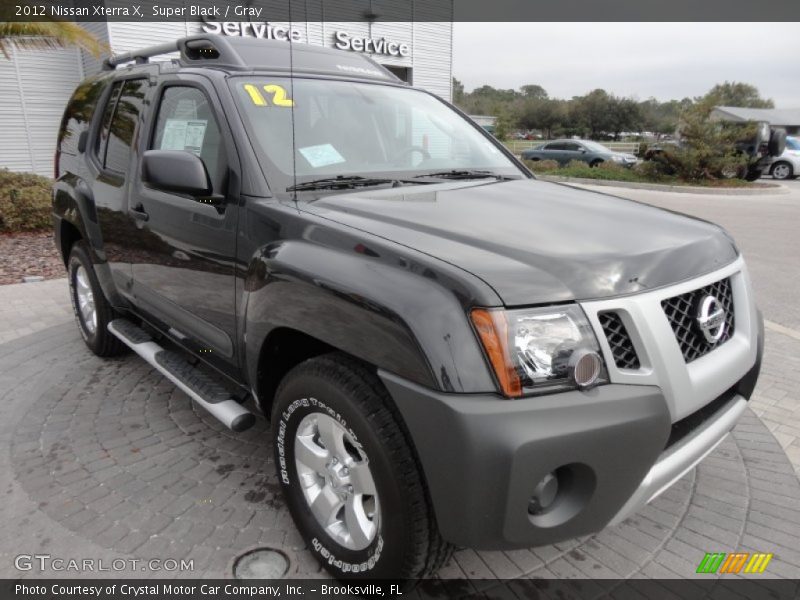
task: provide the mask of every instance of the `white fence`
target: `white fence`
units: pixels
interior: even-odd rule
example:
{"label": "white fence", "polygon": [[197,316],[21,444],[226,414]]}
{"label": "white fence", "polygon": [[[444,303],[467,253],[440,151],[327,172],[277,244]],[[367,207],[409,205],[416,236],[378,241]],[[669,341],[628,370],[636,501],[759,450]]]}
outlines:
{"label": "white fence", "polygon": [[[545,140],[511,140],[503,142],[515,155],[519,155],[523,151],[548,142]],[[603,146],[615,151],[633,154],[638,156],[640,144],[637,142],[601,142]]]}

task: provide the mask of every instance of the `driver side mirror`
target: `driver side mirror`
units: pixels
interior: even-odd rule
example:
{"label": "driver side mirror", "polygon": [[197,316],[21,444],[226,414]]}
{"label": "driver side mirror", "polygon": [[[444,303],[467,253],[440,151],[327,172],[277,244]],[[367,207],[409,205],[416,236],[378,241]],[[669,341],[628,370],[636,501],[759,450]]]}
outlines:
{"label": "driver side mirror", "polygon": [[197,156],[187,151],[169,150],[148,150],[143,154],[142,165],[142,181],[152,188],[167,192],[185,194],[193,196],[209,196],[212,191],[211,181],[203,161]]}

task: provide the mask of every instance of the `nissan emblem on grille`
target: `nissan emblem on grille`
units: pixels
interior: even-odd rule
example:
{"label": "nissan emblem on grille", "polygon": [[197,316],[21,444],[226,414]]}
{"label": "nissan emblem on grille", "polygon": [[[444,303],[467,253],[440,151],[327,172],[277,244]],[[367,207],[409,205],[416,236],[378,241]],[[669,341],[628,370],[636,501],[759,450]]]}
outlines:
{"label": "nissan emblem on grille", "polygon": [[721,339],[725,332],[725,319],[726,315],[721,303],[713,295],[708,295],[703,298],[698,307],[696,321],[702,333],[709,344],[715,344]]}

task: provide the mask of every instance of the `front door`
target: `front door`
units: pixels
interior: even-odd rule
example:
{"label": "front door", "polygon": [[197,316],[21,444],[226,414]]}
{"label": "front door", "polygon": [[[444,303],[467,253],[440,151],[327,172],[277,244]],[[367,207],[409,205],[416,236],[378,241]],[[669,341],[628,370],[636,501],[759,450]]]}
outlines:
{"label": "front door", "polygon": [[134,297],[139,308],[159,324],[170,328],[170,333],[200,357],[232,375],[237,372],[234,263],[238,212],[238,204],[229,187],[229,169],[235,153],[227,126],[212,88],[205,86],[203,78],[183,78],[163,82],[156,94],[155,122],[151,126],[145,148],[191,152],[202,159],[211,179],[214,194],[228,197],[221,206],[213,206],[187,195],[161,191],[146,187],[138,177],[130,196],[129,209],[138,223],[140,234],[133,262]]}

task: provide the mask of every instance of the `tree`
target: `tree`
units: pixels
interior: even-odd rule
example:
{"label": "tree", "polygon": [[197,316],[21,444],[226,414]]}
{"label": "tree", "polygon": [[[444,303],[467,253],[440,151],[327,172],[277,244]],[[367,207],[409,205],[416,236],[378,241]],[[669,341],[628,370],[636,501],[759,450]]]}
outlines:
{"label": "tree", "polygon": [[570,108],[570,115],[575,125],[588,131],[591,138],[596,138],[602,132],[613,129],[610,116],[612,109],[612,98],[604,89],[596,89],[584,96],[574,98]]}
{"label": "tree", "polygon": [[609,112],[607,119],[607,132],[614,134],[614,138],[618,139],[620,133],[624,131],[635,131],[640,129],[643,121],[642,114],[639,105],[635,100],[627,98],[621,98],[613,96],[609,98],[608,106]]}
{"label": "tree", "polygon": [[0,22],[0,51],[8,60],[10,46],[12,42],[20,48],[45,49],[61,48],[67,46],[76,46],[98,57],[104,52],[108,51],[108,47],[102,43],[85,29],[73,22],[59,21],[40,22]]}
{"label": "tree", "polygon": [[551,139],[553,130],[564,122],[566,118],[565,103],[562,101],[546,98],[526,101],[522,108],[519,123],[521,127],[528,129],[540,129],[547,139]]}
{"label": "tree", "polygon": [[454,77],[452,79],[453,103],[460,106],[463,102],[465,97],[464,84]]}
{"label": "tree", "polygon": [[529,84],[521,87],[520,91],[522,95],[525,99],[534,99],[539,100],[548,98],[548,94],[546,90],[541,86],[536,84]]}
{"label": "tree", "polygon": [[494,128],[494,135],[499,140],[505,140],[511,132],[515,125],[513,118],[507,110],[501,107],[499,110],[495,111],[497,115]]}
{"label": "tree", "polygon": [[774,108],[774,103],[772,99],[765,99],[761,98],[758,88],[750,84],[738,82],[731,82],[725,81],[724,83],[715,85],[705,96],[717,106],[725,106],[755,108]]}

